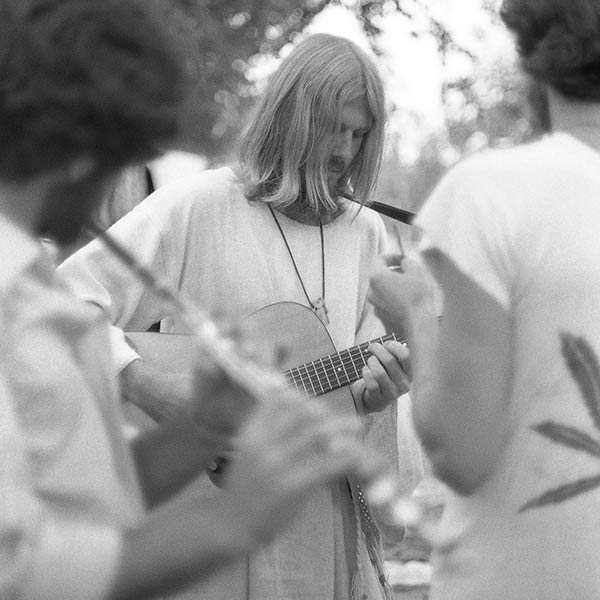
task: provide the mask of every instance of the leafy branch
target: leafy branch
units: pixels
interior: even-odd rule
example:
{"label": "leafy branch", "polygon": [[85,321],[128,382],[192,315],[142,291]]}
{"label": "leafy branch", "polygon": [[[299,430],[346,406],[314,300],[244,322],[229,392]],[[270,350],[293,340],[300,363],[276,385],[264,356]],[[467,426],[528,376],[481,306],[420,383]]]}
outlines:
{"label": "leafy branch", "polygon": [[[582,337],[576,337],[567,333],[561,333],[561,347],[562,353],[570,372],[577,384],[586,407],[596,430],[600,433],[600,366],[592,348]],[[590,455],[600,459],[600,440],[596,440],[587,433],[576,428],[551,421],[544,421],[532,427],[532,429],[552,442]],[[572,482],[552,489],[529,501],[521,507],[520,512],[562,502],[584,493],[600,487],[600,474],[586,478],[581,478]]]}

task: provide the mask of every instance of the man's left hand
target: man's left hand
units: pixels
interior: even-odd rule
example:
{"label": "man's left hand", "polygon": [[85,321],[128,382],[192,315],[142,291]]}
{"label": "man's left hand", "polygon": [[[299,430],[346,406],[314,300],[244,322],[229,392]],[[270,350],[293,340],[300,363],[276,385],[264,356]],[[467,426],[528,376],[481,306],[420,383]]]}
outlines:
{"label": "man's left hand", "polygon": [[395,341],[388,341],[383,344],[373,343],[367,348],[371,354],[362,372],[365,386],[362,398],[365,412],[378,412],[385,409],[391,403],[410,389],[411,374],[408,348],[403,343]]}

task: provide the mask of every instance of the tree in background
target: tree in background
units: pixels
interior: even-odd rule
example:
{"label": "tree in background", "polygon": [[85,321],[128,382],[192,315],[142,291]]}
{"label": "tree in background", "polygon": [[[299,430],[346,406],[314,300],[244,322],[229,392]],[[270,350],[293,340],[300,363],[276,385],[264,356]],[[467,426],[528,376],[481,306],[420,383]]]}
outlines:
{"label": "tree in background", "polygon": [[241,128],[244,113],[253,101],[252,82],[246,77],[253,59],[263,54],[273,55],[311,22],[312,18],[330,4],[332,0],[228,0],[154,0],[165,14],[166,21],[187,40],[190,47],[190,67],[197,75],[198,85],[182,121],[182,146],[215,159],[226,153]]}
{"label": "tree in background", "polygon": [[[437,39],[440,52],[461,51],[444,25],[427,10],[427,0],[228,0],[153,0],[165,14],[165,19],[190,45],[190,67],[198,75],[198,86],[182,125],[182,145],[216,158],[226,150],[239,133],[245,111],[252,105],[256,90],[253,82],[248,79],[248,74],[259,57],[276,55],[282,47],[296,39],[320,12],[332,5],[341,5],[354,12],[368,38],[374,53],[381,54],[378,41],[385,18],[392,13],[400,13],[410,22],[418,12],[426,16],[426,32]],[[415,30],[410,33],[415,36],[425,33]]]}
{"label": "tree in background", "polygon": [[[416,158],[408,162],[395,150],[396,140],[392,137],[379,192],[379,200],[408,209],[418,209],[439,178],[448,167],[464,155],[484,147],[521,141],[534,134],[538,127],[527,110],[525,99],[527,92],[523,80],[516,76],[513,63],[500,58],[495,64],[480,64],[477,56],[455,40],[452,33],[432,9],[436,3],[426,0],[228,0],[153,0],[165,13],[165,20],[190,43],[190,66],[198,75],[197,89],[182,120],[181,147],[207,156],[209,164],[223,162],[230,154],[244,121],[244,116],[253,103],[258,89],[248,75],[263,56],[276,56],[284,46],[295,41],[318,14],[331,5],[341,5],[354,13],[376,55],[384,58],[379,42],[386,18],[392,15],[401,15],[409,25],[407,36],[430,36],[435,42],[442,65],[458,54],[473,64],[472,72],[467,76],[449,77],[440,88],[445,117],[445,124],[420,143]],[[496,22],[497,0],[481,0],[481,8],[491,16],[492,25]]]}
{"label": "tree in background", "polygon": [[415,161],[408,163],[393,153],[388,155],[384,165],[378,200],[417,212],[446,170],[462,158],[474,152],[490,147],[508,146],[533,139],[541,133],[542,128],[538,115],[531,111],[528,100],[531,91],[528,86],[528,80],[515,70],[513,62],[499,59],[491,67],[487,66],[485,70],[476,70],[474,76],[445,82],[442,89],[442,97],[445,118],[443,127],[429,135],[422,144]]}
{"label": "tree in background", "polygon": [[[429,32],[437,41],[437,48],[442,64],[448,62],[452,55],[462,55],[470,65],[470,74],[445,79],[440,88],[444,118],[441,126],[423,139],[414,157],[410,160],[404,159],[393,149],[401,145],[402,132],[393,134],[397,139],[391,139],[391,151],[385,159],[377,200],[417,212],[446,170],[463,157],[489,147],[509,146],[534,139],[544,131],[544,117],[539,96],[539,89],[530,86],[532,81],[523,75],[515,63],[515,54],[480,57],[456,42],[439,20],[431,19]],[[481,8],[490,17],[490,27],[502,29],[497,12],[498,0],[481,0]],[[405,228],[406,236],[414,239],[417,233]],[[485,44],[487,31],[483,30],[477,33]]]}

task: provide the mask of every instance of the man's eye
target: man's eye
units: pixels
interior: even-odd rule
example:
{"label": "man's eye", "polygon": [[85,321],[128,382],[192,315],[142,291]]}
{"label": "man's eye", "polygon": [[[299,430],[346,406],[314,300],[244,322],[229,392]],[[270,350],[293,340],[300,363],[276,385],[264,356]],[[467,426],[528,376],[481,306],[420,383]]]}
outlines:
{"label": "man's eye", "polygon": [[361,139],[362,138],[366,135],[366,131],[359,130],[353,132],[353,137],[357,139]]}

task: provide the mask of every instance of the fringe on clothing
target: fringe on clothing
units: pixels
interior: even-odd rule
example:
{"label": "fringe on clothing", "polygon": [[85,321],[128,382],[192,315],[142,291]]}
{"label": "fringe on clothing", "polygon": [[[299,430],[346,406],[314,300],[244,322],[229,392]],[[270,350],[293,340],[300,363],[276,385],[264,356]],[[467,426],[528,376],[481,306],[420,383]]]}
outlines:
{"label": "fringe on clothing", "polygon": [[378,584],[382,595],[385,600],[394,600],[392,589],[388,581],[384,563],[384,553],[381,535],[373,518],[367,501],[358,483],[349,480],[350,487],[356,522],[356,567],[353,571],[351,578],[351,600],[379,600],[370,597],[366,588],[363,575],[363,567],[360,549],[363,539]]}

